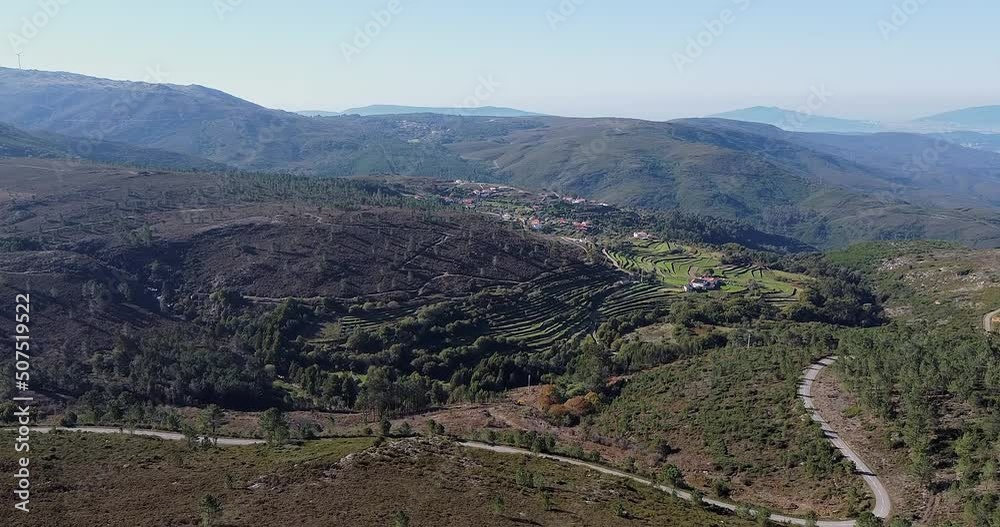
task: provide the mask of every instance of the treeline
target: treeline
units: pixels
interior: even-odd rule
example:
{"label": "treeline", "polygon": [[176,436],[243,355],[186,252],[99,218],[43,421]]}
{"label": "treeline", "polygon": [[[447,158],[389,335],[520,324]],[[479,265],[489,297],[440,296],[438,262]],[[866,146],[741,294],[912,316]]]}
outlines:
{"label": "treeline", "polygon": [[113,346],[107,349],[90,350],[84,349],[64,350],[61,355],[54,355],[39,364],[36,378],[39,385],[73,395],[96,392],[115,399],[123,394],[151,403],[184,406],[214,402],[235,408],[253,407],[268,402],[273,375],[253,354],[253,350],[237,339],[221,339],[196,331],[188,330],[178,331],[156,330],[139,334],[132,330],[118,335]]}
{"label": "treeline", "polygon": [[547,205],[547,215],[569,217],[592,221],[599,232],[614,237],[630,237],[635,230],[647,231],[663,239],[681,242],[722,247],[726,245],[746,247],[751,250],[779,254],[791,254],[813,251],[813,248],[793,238],[764,232],[743,221],[720,218],[675,210],[667,211],[637,211],[622,207],[595,207],[583,209],[560,202]]}
{"label": "treeline", "polygon": [[450,401],[484,400],[503,390],[525,385],[529,378],[539,379],[546,373],[564,367],[564,363],[530,349],[518,342],[483,336],[489,326],[475,302],[433,304],[418,309],[412,315],[381,324],[374,330],[357,329],[342,341],[330,343],[308,343],[302,335],[340,305],[307,306],[289,299],[265,314],[239,308],[240,298],[219,292],[210,298],[213,307],[205,312],[206,321],[211,321],[216,335],[244,342],[256,361],[270,374],[295,388],[281,393],[286,406],[303,408],[354,409],[366,412],[372,419],[414,412]]}
{"label": "treeline", "polygon": [[657,213],[644,217],[643,223],[649,222],[652,226],[652,230],[664,239],[694,242],[719,246],[730,244],[736,244],[756,250],[780,253],[797,253],[811,250],[812,248],[793,238],[764,232],[747,222],[725,219],[673,210],[669,212]]}
{"label": "treeline", "polygon": [[0,253],[41,250],[42,244],[36,240],[19,237],[7,237],[3,238],[0,238]]}
{"label": "treeline", "polygon": [[307,203],[345,210],[353,210],[367,206],[438,210],[448,206],[437,198],[418,199],[413,195],[386,183],[370,180],[351,178],[308,176],[286,174],[231,172],[219,176],[219,188],[223,196],[240,201],[265,202]]}
{"label": "treeline", "polygon": [[839,325],[868,327],[877,326],[885,322],[882,301],[869,277],[861,270],[834,263],[823,254],[809,253],[785,255],[748,249],[737,245],[728,245],[723,248],[724,252],[722,263],[726,265],[753,265],[774,270],[806,275],[814,279],[805,289],[805,295],[789,315],[790,320],[801,322],[820,322]]}
{"label": "treeline", "polygon": [[[892,324],[881,328],[852,332],[841,340],[838,352],[843,358],[838,365],[845,381],[864,407],[893,424],[895,445],[908,448],[911,473],[933,489],[937,478],[936,467],[939,463],[956,464],[959,490],[976,494],[981,487],[995,488],[1000,479],[1000,417],[1000,339],[977,329],[963,327]],[[970,505],[978,518],[984,507],[991,509],[985,514],[1000,514],[995,494],[991,500],[983,498]],[[961,429],[957,435],[949,431],[945,419],[952,419],[955,408],[963,408]],[[995,525],[978,522],[974,525]]]}

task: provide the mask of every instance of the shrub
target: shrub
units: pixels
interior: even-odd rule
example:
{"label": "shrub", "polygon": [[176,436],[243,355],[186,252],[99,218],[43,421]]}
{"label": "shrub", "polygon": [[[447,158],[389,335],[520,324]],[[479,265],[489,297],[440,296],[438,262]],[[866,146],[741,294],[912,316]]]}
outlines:
{"label": "shrub", "polygon": [[78,422],[78,417],[76,413],[72,411],[67,411],[63,416],[60,421],[60,426],[68,428],[71,428],[76,426]]}

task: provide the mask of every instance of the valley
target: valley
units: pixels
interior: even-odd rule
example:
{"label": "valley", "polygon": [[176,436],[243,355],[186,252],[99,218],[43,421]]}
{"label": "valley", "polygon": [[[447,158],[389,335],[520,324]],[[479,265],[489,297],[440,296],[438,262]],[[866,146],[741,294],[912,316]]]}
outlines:
{"label": "valley", "polygon": [[[837,457],[796,408],[795,378],[810,361],[829,352],[829,343],[801,352],[779,345],[785,324],[874,324],[880,317],[859,281],[830,267],[796,241],[763,233],[741,223],[621,208],[578,198],[456,181],[399,178],[329,179],[237,173],[176,172],[98,165],[66,167],[58,161],[17,158],[0,162],[7,202],[3,207],[2,287],[7,293],[30,292],[39,310],[32,319],[38,365],[39,420],[45,423],[133,430],[151,427],[189,438],[208,404],[226,408],[220,420],[248,441],[261,438],[260,422],[269,407],[289,413],[288,436],[300,442],[335,435],[370,437],[385,423],[403,437],[439,418],[452,433],[470,438],[519,436],[522,426],[551,447],[582,453],[583,445],[645,474],[679,466],[694,490],[802,514],[810,510],[829,516],[849,516],[865,509],[864,491],[849,469],[834,468]],[[717,426],[735,417],[716,406],[722,399],[761,408],[746,424],[780,432],[778,439]],[[529,409],[516,404],[502,421],[452,418],[479,403],[489,415],[503,416],[505,393],[531,385]],[[646,382],[677,374],[676,388],[698,395],[688,410],[677,410],[673,394],[653,395]],[[643,342],[629,337],[636,329],[659,324],[672,327],[670,342]],[[724,384],[702,391],[707,374],[718,375],[719,360],[737,365]],[[687,423],[684,412],[702,413],[689,431],[674,423],[648,423],[649,411]],[[804,471],[773,455],[788,445],[798,445],[794,459],[817,466]],[[727,281],[719,290],[699,292],[689,286],[712,276]],[[784,372],[778,378],[754,373],[762,356]],[[745,328],[755,326],[748,339],[760,350],[751,357],[742,353]],[[638,411],[627,428],[614,417]],[[742,448],[764,448],[759,457],[740,454]],[[762,392],[728,389],[754,385]]]}
{"label": "valley", "polygon": [[[448,9],[391,2],[356,29],[338,25],[351,5],[323,20],[319,3],[294,21],[297,32],[322,19],[322,38],[299,40],[280,68],[266,65],[289,41],[241,37],[246,23],[275,6],[213,5],[232,42],[204,47],[205,21],[165,4],[139,30],[154,37],[163,17],[180,16],[203,53],[187,55],[178,82],[206,81],[236,89],[124,80],[126,36],[107,44],[108,32],[86,31],[117,64],[90,68],[116,78],[31,69],[64,21],[21,40],[16,67],[0,69],[0,295],[18,304],[0,326],[17,343],[13,361],[0,362],[0,442],[0,469],[31,490],[32,515],[4,506],[0,524],[233,527],[247,525],[454,526],[1000,527],[1000,160],[996,106],[971,105],[983,97],[920,94],[932,81],[888,88],[899,57],[839,50],[823,71],[838,71],[878,56],[852,95],[829,99],[825,83],[795,111],[754,92],[783,78],[754,54],[719,77],[711,72],[739,35],[774,17],[749,16],[696,65],[710,27],[673,59],[684,82],[666,81],[641,53],[594,49],[578,35],[615,29],[614,6],[571,2],[534,19],[553,31],[516,40],[506,33],[486,50],[456,40],[446,52],[469,51],[464,64],[429,64],[420,31],[478,12],[494,27],[506,27],[517,3]],[[294,65],[339,33],[355,37],[338,45],[348,64]],[[618,63],[587,79],[565,76],[569,58]],[[255,77],[235,78],[233,50],[262,64]],[[866,108],[912,116],[895,120],[848,118]],[[868,95],[873,71],[885,74],[885,102]],[[539,88],[553,71],[565,79],[561,95]],[[966,84],[987,93],[990,79],[965,76]],[[816,32],[842,30],[832,14]],[[60,58],[89,46],[63,42]],[[919,64],[948,82],[962,77]],[[800,49],[798,35],[774,48]],[[682,118],[656,119],[683,105]],[[469,64],[499,71],[470,75]],[[349,108],[292,112],[280,108]],[[643,36],[637,29],[614,45]]]}
{"label": "valley", "polygon": [[[156,453],[163,447],[141,431],[150,427],[201,456],[190,438],[204,432],[205,407],[223,407],[212,427],[223,448],[257,449],[257,456],[356,442],[359,454],[396,466],[381,450],[401,448],[427,462],[420,474],[447,472],[482,486],[483,522],[510,523],[483,494],[498,493],[539,519],[549,515],[532,503],[588,491],[589,477],[565,475],[528,493],[508,453],[542,452],[639,478],[604,499],[587,498],[596,509],[567,508],[569,521],[608,515],[633,522],[652,521],[660,515],[753,522],[746,510],[759,507],[799,518],[835,518],[819,525],[850,525],[868,509],[918,520],[962,517],[953,464],[972,454],[952,453],[957,418],[986,416],[979,402],[968,409],[957,394],[942,405],[924,447],[910,434],[890,452],[852,420],[864,417],[876,431],[895,436],[892,414],[918,410],[897,406],[895,382],[851,359],[822,375],[815,404],[838,413],[818,422],[800,400],[801,372],[823,357],[879,352],[905,321],[937,320],[959,331],[996,304],[990,252],[941,243],[868,244],[822,255],[795,239],[764,233],[743,222],[614,205],[571,195],[526,190],[504,184],[393,176],[344,179],[238,172],[176,171],[28,158],[0,159],[0,186],[9,197],[3,208],[0,286],[9,295],[30,291],[39,310],[32,318],[39,365],[40,423],[105,432],[136,431],[123,448]],[[216,489],[236,523],[250,504],[239,494],[207,484],[195,471],[190,488],[167,501],[163,513],[182,519],[197,512],[198,493]],[[447,467],[486,463],[481,456],[495,456],[521,491],[509,496],[503,482]],[[899,508],[889,510],[883,488],[874,500],[853,463],[870,457]],[[658,497],[646,482],[685,488],[681,497],[704,496],[707,503],[747,503],[708,510]],[[885,459],[915,460],[922,447],[940,471],[922,472],[920,484]],[[313,486],[302,471],[284,473],[274,464],[282,494]],[[500,453],[458,452],[443,436],[499,446]],[[410,514],[450,521],[407,497],[391,494]],[[834,428],[862,457],[833,449],[823,426]],[[282,439],[275,443],[262,423],[277,410]],[[142,458],[137,478],[167,457],[161,453]],[[934,499],[914,500],[919,485],[938,485]],[[535,459],[531,471],[574,470]],[[992,350],[993,340],[967,340],[968,350]],[[357,524],[388,520],[346,510]],[[958,303],[947,319],[937,297]],[[37,439],[70,448],[60,434]],[[97,439],[74,439],[88,453]],[[269,473],[258,459],[240,464]],[[970,380],[986,374],[977,362]],[[845,410],[838,398],[857,400]],[[870,381],[883,389],[871,396]]]}

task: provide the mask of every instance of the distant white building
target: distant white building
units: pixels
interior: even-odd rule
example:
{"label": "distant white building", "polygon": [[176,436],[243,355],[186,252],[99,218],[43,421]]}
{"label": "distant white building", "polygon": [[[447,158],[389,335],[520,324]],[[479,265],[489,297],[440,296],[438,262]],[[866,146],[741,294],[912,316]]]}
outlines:
{"label": "distant white building", "polygon": [[703,277],[692,279],[684,288],[685,292],[698,292],[718,290],[724,285],[724,280],[717,277]]}

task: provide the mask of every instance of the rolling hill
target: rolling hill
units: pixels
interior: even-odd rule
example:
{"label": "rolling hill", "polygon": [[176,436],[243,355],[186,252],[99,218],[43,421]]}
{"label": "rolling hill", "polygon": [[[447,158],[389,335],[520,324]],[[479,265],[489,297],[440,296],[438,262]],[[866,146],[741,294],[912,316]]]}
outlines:
{"label": "rolling hill", "polygon": [[483,107],[424,107],[389,105],[372,105],[363,107],[347,109],[342,112],[344,114],[368,116],[425,113],[444,115],[483,117],[535,117],[543,115],[541,114],[510,108],[489,106]]}
{"label": "rolling hill", "polygon": [[771,126],[712,118],[659,122],[624,119],[578,119],[554,117],[478,117],[420,114],[315,118],[266,108],[207,87],[113,81],[65,73],[0,69],[0,97],[11,103],[0,106],[0,121],[34,132],[89,136],[99,127],[103,140],[180,153],[243,169],[337,176],[396,175],[502,182],[632,206],[671,209],[749,221],[760,228],[797,237],[810,244],[823,247],[843,245],[857,240],[891,238],[944,238],[979,247],[1000,246],[1000,221],[995,213],[1000,197],[1000,156],[953,145],[942,150],[932,138],[904,134],[850,135],[789,133]]}
{"label": "rolling hill", "polygon": [[341,112],[314,110],[298,111],[297,114],[310,117],[333,117],[345,115],[376,116],[397,115],[418,114],[425,113],[442,115],[478,117],[526,117],[541,116],[542,114],[534,113],[510,108],[494,107],[426,107],[387,105],[371,105],[366,107],[351,108]]}
{"label": "rolling hill", "polygon": [[294,112],[298,114],[309,117],[332,117],[342,115],[344,115],[340,112],[318,110],[305,110]]}
{"label": "rolling hill", "polygon": [[[820,246],[840,245],[857,238],[874,239],[903,237],[960,239],[974,246],[992,246],[1000,242],[994,195],[987,187],[997,178],[996,155],[954,147],[950,155],[985,161],[987,167],[977,171],[964,169],[950,175],[969,187],[952,189],[947,200],[932,199],[934,190],[942,188],[935,171],[907,173],[865,163],[871,145],[855,138],[840,145],[834,136],[789,134],[773,127],[721,120],[690,120],[661,123],[620,119],[547,119],[543,127],[515,131],[501,140],[469,141],[449,146],[466,158],[493,164],[496,174],[521,186],[546,188],[608,201],[658,209],[677,208],[725,217],[749,219],[766,230],[785,233]],[[892,155],[902,158],[922,153],[928,139],[915,136],[917,144]],[[889,136],[884,148],[899,148],[895,137]],[[965,208],[953,208],[959,198]]]}
{"label": "rolling hill", "polygon": [[83,160],[112,164],[145,167],[170,167],[177,170],[225,170],[225,165],[200,158],[163,150],[137,147],[122,143],[78,138],[43,132],[30,133],[11,126],[0,123],[0,157],[26,157],[52,159]]}
{"label": "rolling hill", "polygon": [[724,120],[698,120],[689,122],[719,130],[735,130],[768,138],[772,145],[756,147],[759,152],[775,158],[789,160],[787,148],[778,145],[789,144],[807,149],[812,152],[846,161],[855,170],[833,175],[813,168],[814,175],[821,178],[835,177],[838,184],[869,193],[881,193],[890,192],[909,201],[936,206],[959,207],[1000,207],[1000,158],[995,153],[964,147],[940,137],[900,133],[881,133],[858,135],[787,132],[770,126]]}
{"label": "rolling hill", "polygon": [[960,131],[954,131],[952,132],[945,132],[935,135],[938,137],[947,141],[966,147],[993,152],[1000,153],[1000,134],[994,134]]}

